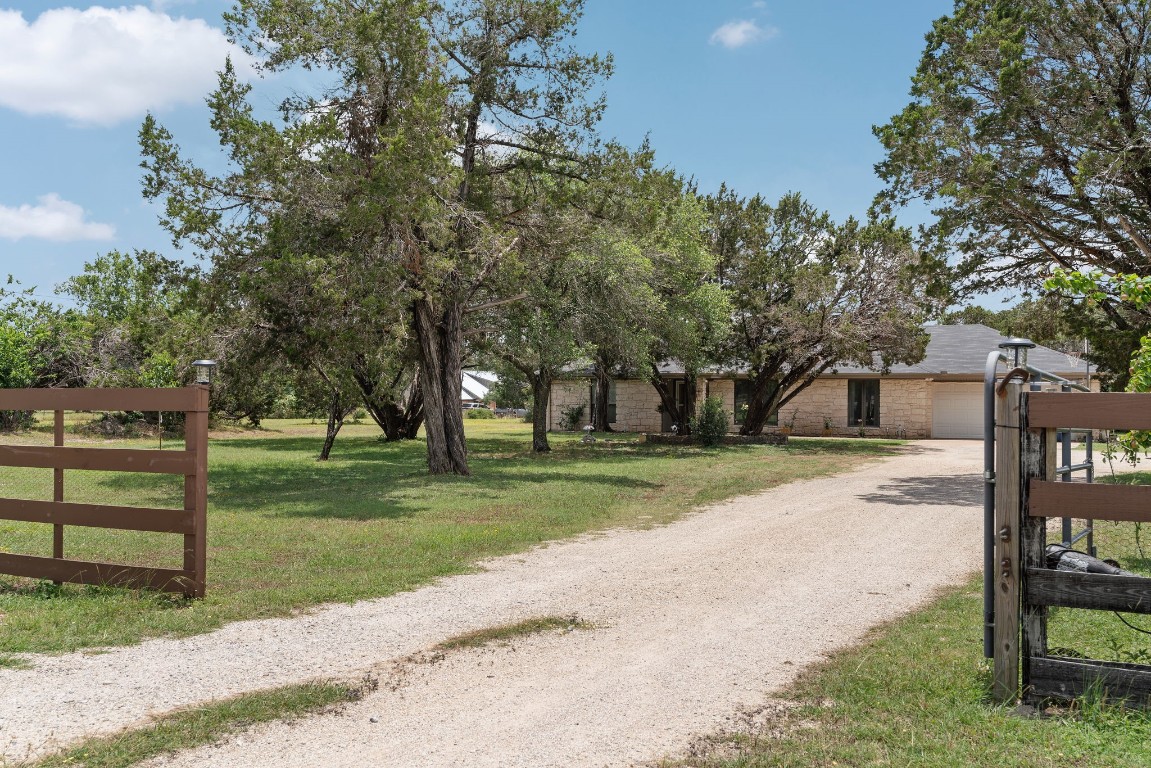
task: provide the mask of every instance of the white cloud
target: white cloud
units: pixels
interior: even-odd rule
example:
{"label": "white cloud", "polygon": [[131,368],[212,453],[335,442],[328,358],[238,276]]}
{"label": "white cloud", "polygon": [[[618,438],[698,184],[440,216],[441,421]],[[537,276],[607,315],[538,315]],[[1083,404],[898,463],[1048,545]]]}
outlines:
{"label": "white cloud", "polygon": [[170,8],[174,6],[191,4],[197,1],[195,0],[151,0],[151,6],[154,11],[166,12]]}
{"label": "white cloud", "polygon": [[754,20],[738,20],[729,22],[721,26],[713,32],[709,39],[709,43],[713,45],[718,44],[730,49],[738,48],[775,37],[780,32],[777,28],[769,26],[762,27]]}
{"label": "white cloud", "polygon": [[108,240],[115,236],[115,230],[112,225],[85,221],[85,212],[80,205],[61,199],[55,192],[38,198],[38,205],[23,204],[18,207],[0,206],[0,238],[17,241],[23,238],[42,239],[59,242],[86,240]]}
{"label": "white cloud", "polygon": [[230,53],[240,73],[249,71],[249,57],[202,19],[173,18],[160,11],[141,6],[114,8],[95,6],[84,10],[61,8],[46,11],[29,23],[19,11],[0,10],[0,106],[33,115],[62,115],[79,123],[108,125],[140,116],[146,111],[202,100],[215,84],[215,73]]}

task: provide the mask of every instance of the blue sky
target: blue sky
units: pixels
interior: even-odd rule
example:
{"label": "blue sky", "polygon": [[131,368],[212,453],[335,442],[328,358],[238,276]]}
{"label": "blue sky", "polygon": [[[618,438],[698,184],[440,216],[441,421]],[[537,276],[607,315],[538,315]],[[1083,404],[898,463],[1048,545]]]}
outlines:
{"label": "blue sky", "polygon": [[[608,106],[601,133],[635,147],[648,134],[659,161],[695,178],[704,192],[724,182],[744,195],[760,193],[773,200],[794,189],[838,219],[863,215],[880,184],[871,167],[882,157],[870,126],[885,122],[908,102],[908,87],[932,20],[951,11],[951,0],[588,0],[576,43],[585,50],[612,51],[617,70],[606,86]],[[0,235],[0,281],[8,273],[43,296],[98,255],[111,250],[150,249],[179,256],[140,193],[136,134],[143,115],[151,109],[190,155],[210,165],[220,157],[203,102],[230,47],[220,32],[220,13],[232,4],[221,0],[155,0],[134,4],[0,0]],[[919,224],[926,215],[919,209],[904,213],[905,223]]]}

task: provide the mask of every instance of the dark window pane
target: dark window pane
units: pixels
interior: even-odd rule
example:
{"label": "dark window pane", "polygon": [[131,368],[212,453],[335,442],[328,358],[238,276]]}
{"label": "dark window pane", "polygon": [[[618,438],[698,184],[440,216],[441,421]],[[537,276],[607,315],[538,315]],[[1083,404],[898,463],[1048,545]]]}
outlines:
{"label": "dark window pane", "polygon": [[879,380],[875,379],[867,380],[848,380],[848,426],[880,426],[880,403]]}
{"label": "dark window pane", "polygon": [[[752,395],[752,384],[751,380],[741,379],[735,381],[734,414],[734,424],[740,425],[744,424],[747,409]],[[774,426],[778,424],[778,413],[772,413],[767,419],[766,424]]]}

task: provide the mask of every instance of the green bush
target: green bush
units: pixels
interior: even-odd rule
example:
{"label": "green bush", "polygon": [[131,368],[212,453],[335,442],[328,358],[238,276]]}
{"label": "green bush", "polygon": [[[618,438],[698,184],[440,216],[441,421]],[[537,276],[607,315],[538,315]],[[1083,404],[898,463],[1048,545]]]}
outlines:
{"label": "green bush", "polygon": [[727,433],[729,423],[727,414],[723,409],[721,400],[717,397],[708,397],[701,406],[698,413],[691,423],[692,432],[699,442],[706,446],[714,446],[720,444]]}
{"label": "green bush", "polygon": [[487,408],[476,408],[466,410],[464,413],[465,418],[472,419],[494,419],[495,415],[494,412]]}
{"label": "green bush", "polygon": [[34,411],[0,411],[0,432],[13,432],[27,430],[35,425]]}
{"label": "green bush", "polygon": [[579,429],[585,413],[586,405],[582,404],[575,405],[561,409],[561,417],[559,422],[559,426],[562,431],[574,431]]}

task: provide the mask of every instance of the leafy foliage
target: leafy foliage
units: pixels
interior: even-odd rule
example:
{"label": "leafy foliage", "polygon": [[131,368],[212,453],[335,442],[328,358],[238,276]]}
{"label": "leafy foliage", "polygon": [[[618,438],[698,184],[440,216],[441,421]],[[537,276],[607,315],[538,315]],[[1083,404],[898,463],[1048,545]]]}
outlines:
{"label": "leafy foliage", "polygon": [[968,290],[1002,287],[1004,282],[1026,285],[1045,275],[1051,265],[1097,268],[1109,273],[1148,273],[1151,255],[1144,233],[1151,229],[1151,156],[1148,139],[1151,62],[1151,7],[1147,3],[1106,0],[957,0],[953,14],[936,20],[912,84],[912,103],[876,132],[887,154],[876,170],[888,185],[877,201],[882,210],[918,197],[937,204],[938,221],[928,235],[960,250],[964,257],[958,273]]}
{"label": "leafy foliage", "polygon": [[702,445],[711,447],[720,444],[727,433],[729,421],[728,414],[723,410],[722,399],[713,396],[705,399],[692,423],[692,433]]}
{"label": "leafy foliage", "polygon": [[[190,242],[212,258],[226,288],[246,298],[261,292],[258,282],[281,279],[277,296],[310,300],[288,304],[309,310],[287,315],[303,333],[328,338],[327,328],[357,327],[345,316],[347,307],[367,306],[372,319],[398,309],[403,320],[375,338],[395,341],[387,365],[377,358],[372,365],[393,371],[416,370],[431,473],[469,474],[459,400],[461,364],[471,313],[496,301],[493,276],[518,243],[525,212],[509,189],[531,189],[525,181],[572,177],[573,148],[587,139],[604,106],[602,100],[587,96],[611,69],[610,59],[580,54],[570,44],[580,12],[581,0],[469,0],[351,4],[285,4],[276,0],[241,0],[226,17],[229,35],[261,59],[261,74],[274,74],[300,67],[326,75],[328,87],[284,100],[279,123],[258,119],[249,99],[251,86],[239,82],[229,63],[209,100],[215,128],[229,156],[230,168],[216,178],[182,156],[171,135],[150,116],[141,129],[146,196],[165,200],[164,223],[176,240]],[[325,301],[311,302],[301,272],[341,276],[341,292]],[[394,376],[373,377],[369,388],[356,375],[362,391],[412,392]],[[304,344],[312,369],[329,380],[334,397],[345,390],[319,362],[313,347]],[[345,360],[373,354],[349,345],[331,345]]]}
{"label": "leafy foliage", "polygon": [[908,230],[899,228],[890,220],[861,224],[852,218],[840,226],[797,194],[786,195],[774,207],[758,196],[744,200],[725,188],[708,200],[712,241],[717,254],[719,283],[729,297],[734,327],[723,358],[732,365],[749,368],[752,391],[741,429],[742,434],[759,434],[771,413],[776,412],[824,372],[839,362],[853,362],[866,366],[919,361],[926,350],[926,337],[920,325],[931,304],[924,285],[915,279],[920,260]]}
{"label": "leafy foliage", "polygon": [[[1107,275],[1098,270],[1087,273],[1079,271],[1057,270],[1046,282],[1046,288],[1081,296],[1088,305],[1096,305],[1102,302],[1118,300],[1138,311],[1151,307],[1151,277],[1125,274]],[[1135,352],[1131,353],[1126,390],[1133,392],[1151,392],[1151,334],[1142,337]],[[1132,464],[1137,463],[1139,456],[1151,449],[1151,431],[1131,431],[1118,434],[1117,440],[1124,457]]]}
{"label": "leafy foliage", "polygon": [[487,408],[468,409],[464,414],[465,419],[494,419],[495,415],[494,412]]}
{"label": "leafy foliage", "polygon": [[573,431],[579,429],[584,419],[584,415],[586,411],[586,405],[582,403],[562,408],[559,423],[560,429],[564,431]]}

